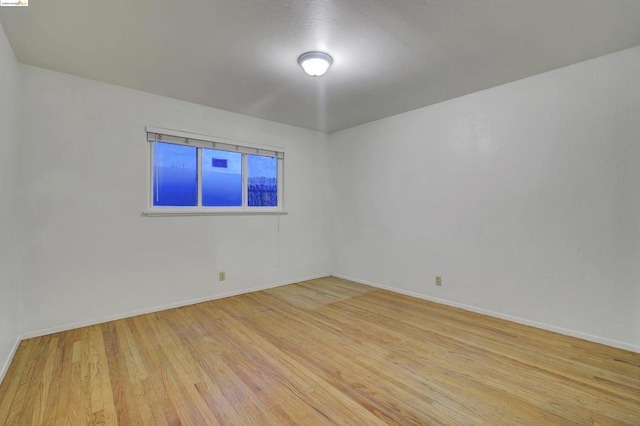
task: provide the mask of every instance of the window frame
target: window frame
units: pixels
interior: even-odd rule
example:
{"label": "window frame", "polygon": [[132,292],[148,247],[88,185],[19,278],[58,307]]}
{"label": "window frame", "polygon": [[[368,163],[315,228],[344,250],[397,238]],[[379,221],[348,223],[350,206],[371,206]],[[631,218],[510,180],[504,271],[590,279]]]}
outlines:
{"label": "window frame", "polygon": [[[285,152],[284,148],[237,141],[223,138],[155,127],[147,126],[146,131],[148,146],[147,177],[147,206],[142,216],[179,216],[234,215],[283,215],[287,214],[284,208],[284,164]],[[197,206],[157,206],[153,204],[153,181],[154,165],[153,146],[155,141],[180,145],[196,147],[197,177]],[[242,156],[242,206],[238,207],[212,206],[202,206],[203,193],[202,148],[234,152],[240,152]],[[261,155],[277,159],[277,197],[278,205],[273,207],[248,205],[248,155]]]}

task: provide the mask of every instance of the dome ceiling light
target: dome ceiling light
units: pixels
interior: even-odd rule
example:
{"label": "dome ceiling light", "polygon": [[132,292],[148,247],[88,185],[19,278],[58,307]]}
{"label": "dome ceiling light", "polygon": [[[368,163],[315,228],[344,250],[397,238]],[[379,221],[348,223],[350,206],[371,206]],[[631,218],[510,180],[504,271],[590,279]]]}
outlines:
{"label": "dome ceiling light", "polygon": [[323,52],[314,51],[312,52],[307,52],[301,55],[298,59],[299,64],[307,74],[313,77],[319,77],[326,73],[326,72],[331,65],[333,61],[331,56]]}

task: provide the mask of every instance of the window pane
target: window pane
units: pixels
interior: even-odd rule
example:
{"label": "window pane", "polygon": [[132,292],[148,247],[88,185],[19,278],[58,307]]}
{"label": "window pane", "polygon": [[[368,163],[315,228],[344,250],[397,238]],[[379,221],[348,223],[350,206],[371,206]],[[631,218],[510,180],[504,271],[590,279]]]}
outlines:
{"label": "window pane", "polygon": [[242,154],[233,152],[202,148],[202,198],[203,206],[238,207],[242,207]]}
{"label": "window pane", "polygon": [[278,205],[277,198],[277,159],[272,157],[268,157],[256,155],[247,155],[248,169],[248,206],[269,206],[274,207]]}
{"label": "window pane", "polygon": [[153,206],[197,206],[197,151],[195,147],[159,142],[153,142]]}

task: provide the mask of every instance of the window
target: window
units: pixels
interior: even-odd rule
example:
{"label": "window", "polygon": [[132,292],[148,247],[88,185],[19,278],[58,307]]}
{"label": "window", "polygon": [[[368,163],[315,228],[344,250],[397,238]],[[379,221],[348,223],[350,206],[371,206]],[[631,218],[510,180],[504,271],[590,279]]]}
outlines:
{"label": "window", "polygon": [[206,214],[229,213],[275,213],[282,212],[284,149],[249,144],[241,144],[205,136],[147,127],[147,139],[151,145],[151,200],[147,215],[162,214]]}

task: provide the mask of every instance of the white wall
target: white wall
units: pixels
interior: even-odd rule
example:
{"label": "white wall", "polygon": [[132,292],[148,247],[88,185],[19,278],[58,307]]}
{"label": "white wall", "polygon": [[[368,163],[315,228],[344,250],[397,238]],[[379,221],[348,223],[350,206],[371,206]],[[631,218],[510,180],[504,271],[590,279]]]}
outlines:
{"label": "white wall", "polygon": [[[329,176],[327,170],[328,146],[325,135],[318,133],[37,68],[21,65],[21,130],[22,134],[20,178],[24,196],[22,206],[25,265],[23,276],[24,318],[23,330],[30,334],[42,330],[49,331],[156,308],[329,274],[330,266]],[[149,147],[145,131],[146,124],[161,127],[286,148],[285,201],[288,216],[180,217],[141,217],[147,201],[148,181],[147,167]],[[226,270],[227,280],[219,283],[217,273]]]}
{"label": "white wall", "polygon": [[[334,274],[433,298],[617,346],[640,351],[640,47],[621,52],[432,106],[336,133],[330,138],[334,199]],[[443,275],[443,287],[434,287],[434,275]]]}
{"label": "white wall", "polygon": [[18,227],[18,218],[17,214],[18,198],[17,180],[18,174],[18,138],[16,121],[18,94],[18,66],[12,50],[6,38],[4,31],[0,25],[0,381],[4,373],[9,359],[17,342],[19,331],[18,317],[20,302],[19,271],[19,258],[20,245],[17,231]]}

